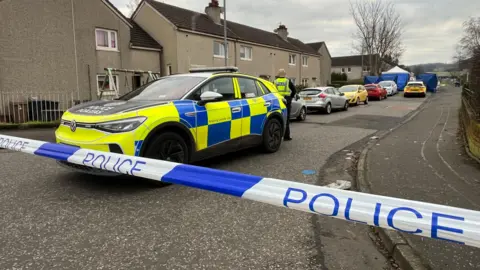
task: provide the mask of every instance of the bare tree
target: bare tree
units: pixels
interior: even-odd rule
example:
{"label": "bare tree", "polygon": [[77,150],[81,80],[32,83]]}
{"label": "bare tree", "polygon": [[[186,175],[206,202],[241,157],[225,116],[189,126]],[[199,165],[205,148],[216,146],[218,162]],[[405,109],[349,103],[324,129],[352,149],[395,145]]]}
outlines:
{"label": "bare tree", "polygon": [[[364,1],[356,0],[356,2],[350,2],[350,12],[357,28],[354,34],[355,49],[360,53],[367,53],[369,56],[368,62],[372,70],[377,74],[380,72],[380,58],[398,59],[402,56],[404,49],[402,42],[402,37],[403,27],[400,15],[397,13],[396,8],[393,2],[380,0]],[[379,59],[373,57],[376,53],[379,57]]]}
{"label": "bare tree", "polygon": [[128,16],[130,17],[136,9],[138,5],[142,0],[129,0],[129,3],[127,3],[127,8],[129,9],[129,13]]}
{"label": "bare tree", "polygon": [[472,57],[475,49],[480,49],[480,17],[471,17],[463,23],[463,35],[459,42],[457,48],[457,52],[459,52],[463,55],[467,57]]}

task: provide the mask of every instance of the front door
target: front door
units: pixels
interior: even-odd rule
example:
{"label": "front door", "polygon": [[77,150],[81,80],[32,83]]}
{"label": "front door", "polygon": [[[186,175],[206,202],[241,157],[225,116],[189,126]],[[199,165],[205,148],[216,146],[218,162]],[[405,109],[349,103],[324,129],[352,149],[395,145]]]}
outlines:
{"label": "front door", "polygon": [[[203,106],[196,105],[197,124],[196,133],[196,143],[197,151],[199,151],[211,148],[226,147],[225,149],[234,148],[239,145],[239,140],[234,140],[240,138],[242,128],[240,120],[235,121],[242,118],[242,109],[238,97],[235,92],[234,82],[232,77],[222,77],[214,79],[201,88],[197,94],[196,92],[193,99],[200,100],[201,93],[208,91],[216,92],[223,95],[223,100],[214,102],[209,102]],[[223,152],[220,148],[218,151]]]}

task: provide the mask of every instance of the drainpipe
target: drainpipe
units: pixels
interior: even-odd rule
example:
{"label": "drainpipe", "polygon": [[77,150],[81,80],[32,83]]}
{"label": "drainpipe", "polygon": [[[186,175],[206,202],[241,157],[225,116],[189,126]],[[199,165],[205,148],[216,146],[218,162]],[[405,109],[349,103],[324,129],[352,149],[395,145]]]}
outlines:
{"label": "drainpipe", "polygon": [[299,76],[300,84],[302,84],[302,78],[303,80],[302,76],[303,62],[303,54],[300,54],[299,72]]}
{"label": "drainpipe", "polygon": [[77,94],[77,99],[80,100],[79,80],[78,67],[77,53],[76,40],[75,21],[74,8],[74,4],[73,0],[71,0],[72,19],[73,40],[74,45],[74,49],[75,67],[76,82]]}
{"label": "drainpipe", "polygon": [[233,43],[234,47],[234,66],[238,67],[237,64],[237,49],[238,39],[236,39],[236,41],[235,39]]}

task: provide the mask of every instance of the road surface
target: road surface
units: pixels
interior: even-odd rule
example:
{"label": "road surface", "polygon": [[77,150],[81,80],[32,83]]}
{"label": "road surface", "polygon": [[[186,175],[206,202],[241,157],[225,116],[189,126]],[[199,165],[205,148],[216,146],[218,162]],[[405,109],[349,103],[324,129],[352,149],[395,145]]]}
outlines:
{"label": "road surface", "polygon": [[[131,269],[145,268],[154,269],[376,269],[389,268],[390,264],[370,238],[370,228],[332,219],[176,185],[158,188],[140,179],[125,177],[114,179],[97,177],[71,172],[58,166],[53,160],[0,149],[0,186],[0,228],[0,269],[7,269],[28,267],[32,269],[82,269],[86,268]],[[385,100],[351,108],[346,112],[337,112],[330,115],[313,114],[307,116],[307,121],[292,123],[293,141],[285,142],[277,153],[268,155],[254,150],[250,150],[203,162],[204,166],[319,185],[325,185],[340,179],[353,181],[349,170],[355,159],[355,154],[376,131],[392,128],[422,103],[425,99],[406,99],[398,95]],[[16,136],[53,141],[53,130],[28,130],[3,133]],[[315,170],[313,175],[302,175],[303,170]]]}
{"label": "road surface", "polygon": [[[375,146],[368,155],[368,166],[367,179],[370,183],[373,193],[476,210],[480,210],[480,167],[478,163],[467,156],[465,152],[462,139],[458,132],[459,121],[458,114],[461,92],[460,88],[448,87],[441,90],[426,104],[425,109],[412,120],[389,135]],[[411,245],[421,256],[425,263],[429,265],[434,269],[480,269],[480,259],[477,248],[468,247],[437,240],[406,234],[407,239]]]}

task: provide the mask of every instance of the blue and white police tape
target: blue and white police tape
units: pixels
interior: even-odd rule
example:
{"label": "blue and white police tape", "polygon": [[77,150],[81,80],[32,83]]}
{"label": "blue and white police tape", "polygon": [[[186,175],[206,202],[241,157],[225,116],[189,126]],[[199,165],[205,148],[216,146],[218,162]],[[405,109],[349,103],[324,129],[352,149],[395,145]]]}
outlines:
{"label": "blue and white police tape", "polygon": [[84,149],[63,145],[8,136],[0,135],[0,148],[4,148],[95,168],[125,174],[197,188],[266,203],[273,205],[370,225],[452,242],[471,246],[480,247],[480,212],[476,211],[434,204],[336,189],[250,175],[144,158]]}

